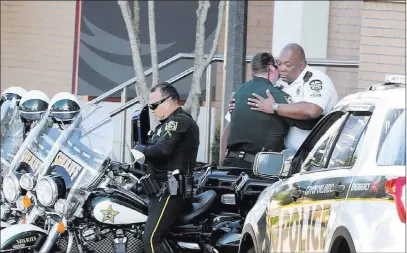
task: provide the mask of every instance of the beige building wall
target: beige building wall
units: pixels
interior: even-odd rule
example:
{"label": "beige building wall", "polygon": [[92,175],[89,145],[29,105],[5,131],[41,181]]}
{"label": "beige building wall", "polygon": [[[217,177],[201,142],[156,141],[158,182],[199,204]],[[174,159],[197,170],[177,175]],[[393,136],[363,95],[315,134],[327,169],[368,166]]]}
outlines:
{"label": "beige building wall", "polygon": [[405,75],[406,69],[406,3],[382,2],[381,1],[369,2],[365,1],[363,5],[361,16],[361,32],[360,53],[359,78],[358,88],[366,89],[373,84],[383,82],[386,74],[401,74]]}
{"label": "beige building wall", "polygon": [[[328,34],[328,49],[327,58],[333,60],[344,60],[357,61],[359,60],[361,20],[361,14],[363,5],[363,1],[331,1],[330,4],[329,23]],[[339,98],[358,91],[357,85],[358,79],[358,68],[328,67],[326,73],[332,80],[337,90]]]}
{"label": "beige building wall", "polygon": [[74,45],[75,11],[76,1],[1,1],[1,93],[8,87],[16,85],[21,86],[27,89],[38,89],[44,91],[49,97],[53,96],[56,92],[66,91],[70,92],[72,88],[73,54]]}
{"label": "beige building wall", "polygon": [[[273,33],[272,29],[273,13],[273,1],[249,1],[248,5],[247,36],[246,55],[252,55],[262,51],[271,52],[272,40]],[[223,64],[217,63],[216,80],[216,92],[215,101],[213,105],[216,109],[216,122],[219,123],[221,111],[223,83]],[[224,21],[218,48],[218,54],[224,54],[224,42],[225,23]],[[246,80],[250,79],[251,73],[250,68],[250,64],[246,64]]]}

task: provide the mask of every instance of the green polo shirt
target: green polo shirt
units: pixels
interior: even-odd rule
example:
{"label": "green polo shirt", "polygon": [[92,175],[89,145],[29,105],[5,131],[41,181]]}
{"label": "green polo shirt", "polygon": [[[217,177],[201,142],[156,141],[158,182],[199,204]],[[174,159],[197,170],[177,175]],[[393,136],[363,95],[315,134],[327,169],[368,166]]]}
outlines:
{"label": "green polo shirt", "polygon": [[268,79],[260,77],[255,77],[237,89],[235,93],[235,108],[231,115],[230,126],[230,132],[228,137],[227,146],[228,150],[237,151],[243,151],[254,154],[263,150],[281,152],[284,148],[284,139],[289,130],[289,126],[285,118],[279,116],[274,114],[268,114],[261,112],[251,110],[248,104],[248,98],[253,98],[252,93],[255,93],[267,99],[266,91],[268,88],[278,104],[285,104],[289,101],[290,96],[281,90],[273,86]]}

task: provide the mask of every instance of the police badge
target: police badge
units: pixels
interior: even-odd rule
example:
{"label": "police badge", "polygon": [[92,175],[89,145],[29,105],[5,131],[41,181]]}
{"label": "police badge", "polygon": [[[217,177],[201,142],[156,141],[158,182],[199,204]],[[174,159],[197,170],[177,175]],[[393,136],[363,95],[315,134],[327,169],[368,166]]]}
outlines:
{"label": "police badge", "polygon": [[171,121],[167,123],[165,129],[165,131],[176,131],[178,124],[178,122],[172,121]]}
{"label": "police badge", "polygon": [[322,82],[319,80],[314,80],[309,83],[311,90],[313,90],[313,94],[312,92],[311,96],[316,97],[321,97],[321,93],[320,92],[322,89]]}

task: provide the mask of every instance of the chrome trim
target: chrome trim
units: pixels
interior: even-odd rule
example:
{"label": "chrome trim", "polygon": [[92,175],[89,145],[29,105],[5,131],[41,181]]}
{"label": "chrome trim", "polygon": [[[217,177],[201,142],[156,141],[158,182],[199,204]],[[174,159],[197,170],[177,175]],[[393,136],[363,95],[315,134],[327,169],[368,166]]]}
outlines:
{"label": "chrome trim", "polygon": [[[50,252],[51,249],[60,235],[58,231],[57,232],[58,226],[58,222],[56,222],[52,227],[50,231],[46,240],[39,251],[39,252],[43,253],[47,253]],[[62,221],[66,227],[66,222],[64,218]]]}
{"label": "chrome trim", "polygon": [[[27,173],[22,175],[19,181],[19,184],[21,188],[26,190],[29,191],[33,190],[35,188],[36,184],[36,178],[33,174],[29,173]],[[27,179],[31,183],[31,187],[24,188],[21,183],[26,177]]]}
{"label": "chrome trim", "polygon": [[58,187],[53,178],[49,176],[45,176],[38,180],[37,187],[37,189],[39,185],[42,180],[46,181],[51,185],[52,191],[51,195],[52,197],[51,202],[46,205],[40,201],[39,196],[38,189],[37,192],[37,198],[41,205],[47,206],[48,207],[54,205],[57,200],[59,196],[58,195]]}
{"label": "chrome trim", "polygon": [[[11,203],[15,203],[21,195],[21,189],[19,184],[19,180],[15,174],[11,173],[11,174],[6,175],[3,180],[3,186],[2,184],[3,189],[3,193],[6,200]],[[4,183],[6,179],[7,179],[9,178],[13,181],[16,192],[17,193],[15,198],[11,200],[7,199],[6,194],[4,192]]]}
{"label": "chrome trim", "polygon": [[34,224],[38,218],[44,214],[44,212],[40,207],[36,206],[34,206],[31,210],[26,219],[26,224]]}

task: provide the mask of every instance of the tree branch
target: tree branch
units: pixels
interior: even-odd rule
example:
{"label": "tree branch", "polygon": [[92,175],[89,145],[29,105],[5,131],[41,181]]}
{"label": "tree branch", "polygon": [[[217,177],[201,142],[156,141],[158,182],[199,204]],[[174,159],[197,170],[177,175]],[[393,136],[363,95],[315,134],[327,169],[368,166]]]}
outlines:
{"label": "tree branch", "polygon": [[133,63],[136,76],[136,83],[135,87],[141,106],[146,106],[148,99],[148,90],[142,62],[141,57],[140,32],[139,25],[140,16],[139,18],[139,10],[140,10],[138,1],[134,1],[134,15],[133,21],[131,17],[130,3],[127,1],[123,1],[119,0],[118,3],[120,7],[129,37],[132,53]]}
{"label": "tree branch", "polygon": [[159,80],[158,65],[157,44],[156,35],[155,14],[155,5],[154,0],[149,0],[148,3],[149,28],[150,41],[151,53],[152,75],[152,83],[151,85],[152,87],[158,84]]}
{"label": "tree branch", "polygon": [[218,7],[218,19],[217,26],[216,26],[214,39],[213,41],[211,50],[206,61],[204,65],[204,69],[206,69],[209,65],[217,50],[221,31],[223,23],[224,14],[225,8],[225,1],[220,1]]}
{"label": "tree branch", "polygon": [[187,111],[190,112],[192,117],[196,120],[199,115],[200,105],[201,86],[200,84],[202,76],[204,72],[209,65],[215,53],[216,53],[222,25],[225,6],[225,1],[220,1],[218,8],[218,19],[214,39],[210,53],[206,60],[204,57],[205,31],[205,25],[207,17],[208,10],[210,6],[210,1],[206,0],[207,1],[199,1],[199,6],[197,10],[197,29],[196,33],[195,54],[194,69],[193,78],[190,91],[186,102],[183,108]]}

